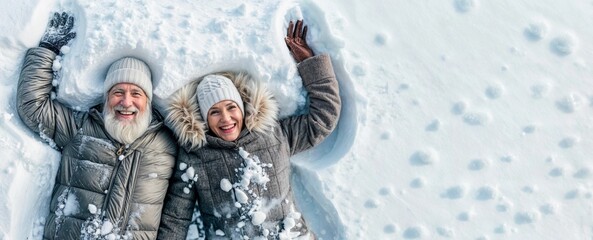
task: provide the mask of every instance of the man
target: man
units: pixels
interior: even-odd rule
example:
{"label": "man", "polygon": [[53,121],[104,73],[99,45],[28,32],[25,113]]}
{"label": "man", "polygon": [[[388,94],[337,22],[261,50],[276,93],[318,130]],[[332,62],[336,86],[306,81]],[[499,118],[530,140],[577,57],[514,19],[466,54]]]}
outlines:
{"label": "man", "polygon": [[104,84],[104,104],[92,108],[87,112],[77,112],[50,98],[53,77],[52,64],[62,47],[76,36],[72,30],[74,18],[65,13],[55,13],[39,46],[27,51],[19,80],[17,98],[17,107],[20,118],[32,130],[39,133],[62,153],[61,161],[50,203],[50,212],[45,224],[44,239],[155,239],[160,219],[162,206],[177,153],[175,141],[171,132],[163,124],[161,115],[151,106],[152,96],[152,81],[149,67],[139,59],[128,57],[115,61],[108,70]]}

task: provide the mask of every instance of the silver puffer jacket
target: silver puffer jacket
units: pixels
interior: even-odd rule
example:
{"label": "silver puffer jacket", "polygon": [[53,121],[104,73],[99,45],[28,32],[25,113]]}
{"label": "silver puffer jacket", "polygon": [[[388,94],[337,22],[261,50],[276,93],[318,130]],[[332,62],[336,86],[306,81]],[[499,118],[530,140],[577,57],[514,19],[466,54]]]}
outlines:
{"label": "silver puffer jacket", "polygon": [[131,145],[125,146],[112,139],[105,129],[100,105],[87,112],[77,112],[50,98],[52,87],[52,63],[56,56],[52,51],[42,48],[31,48],[26,54],[19,80],[17,96],[17,107],[20,118],[32,130],[38,133],[62,153],[61,161],[50,203],[50,213],[45,223],[44,239],[101,239],[110,234],[128,239],[156,239],[164,199],[177,153],[177,147],[172,133],[164,125],[157,111],[153,109],[153,119],[147,131]]}

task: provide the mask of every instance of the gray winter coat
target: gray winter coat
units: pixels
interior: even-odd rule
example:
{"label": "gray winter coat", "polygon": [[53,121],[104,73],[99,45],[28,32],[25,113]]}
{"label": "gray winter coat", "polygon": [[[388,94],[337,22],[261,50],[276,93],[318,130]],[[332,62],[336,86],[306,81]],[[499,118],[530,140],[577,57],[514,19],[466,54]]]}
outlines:
{"label": "gray winter coat", "polygon": [[112,224],[112,230],[102,232],[137,239],[156,239],[163,202],[174,165],[177,149],[173,134],[164,125],[157,111],[153,111],[153,119],[148,130],[138,139],[127,147],[112,139],[105,130],[100,106],[93,108],[88,112],[76,112],[54,100],[49,99],[52,88],[52,64],[56,54],[46,48],[32,48],[26,54],[19,81],[17,96],[17,107],[20,118],[29,128],[38,133],[62,153],[61,161],[50,203],[50,212],[45,224],[44,239],[90,239],[101,238],[101,229],[106,230]]}
{"label": "gray winter coat", "polygon": [[284,237],[310,236],[305,222],[296,206],[290,183],[290,156],[315,146],[333,131],[339,118],[341,103],[338,84],[328,55],[319,55],[304,61],[298,65],[304,87],[308,90],[310,103],[307,114],[276,120],[278,108],[277,104],[270,93],[246,75],[230,76],[241,95],[245,106],[245,128],[235,142],[229,142],[208,133],[204,122],[201,117],[195,95],[196,87],[200,79],[189,84],[172,95],[166,122],[171,127],[178,138],[180,146],[178,161],[166,199],[158,239],[185,239],[191,219],[194,206],[197,200],[207,239],[243,239],[242,236],[254,237],[263,235],[268,239],[278,239]]}

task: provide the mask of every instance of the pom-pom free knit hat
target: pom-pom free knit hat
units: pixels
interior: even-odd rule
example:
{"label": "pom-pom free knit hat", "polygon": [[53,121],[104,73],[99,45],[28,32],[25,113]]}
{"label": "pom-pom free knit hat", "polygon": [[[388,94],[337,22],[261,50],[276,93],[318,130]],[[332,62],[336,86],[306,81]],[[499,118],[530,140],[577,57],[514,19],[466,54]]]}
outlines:
{"label": "pom-pom free knit hat", "polygon": [[115,85],[121,83],[129,83],[134,84],[143,89],[149,100],[152,100],[152,88],[151,73],[149,68],[147,64],[141,60],[131,57],[125,57],[112,63],[108,71],[104,84],[104,95]]}
{"label": "pom-pom free knit hat", "polygon": [[197,87],[197,92],[196,92],[202,118],[207,122],[207,114],[210,108],[215,104],[221,101],[226,100],[231,100],[237,103],[244,117],[244,108],[242,99],[237,89],[233,83],[229,78],[219,75],[208,75],[204,77]]}

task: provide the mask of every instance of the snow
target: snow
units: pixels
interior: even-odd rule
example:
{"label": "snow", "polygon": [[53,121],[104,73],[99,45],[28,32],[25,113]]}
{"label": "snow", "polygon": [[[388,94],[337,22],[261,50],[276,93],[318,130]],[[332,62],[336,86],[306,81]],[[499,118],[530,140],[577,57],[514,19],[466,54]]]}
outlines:
{"label": "snow", "polygon": [[252,224],[257,226],[258,225],[262,224],[265,220],[267,216],[266,215],[266,214],[262,212],[256,211],[251,216],[251,220]]}
{"label": "snow", "polygon": [[220,186],[223,191],[227,192],[231,190],[232,188],[232,184],[228,179],[224,178],[223,178],[220,183]]}
{"label": "snow", "polygon": [[241,173],[240,177],[241,181],[235,185],[243,188],[247,188],[252,182],[263,187],[264,191],[266,188],[265,186],[270,180],[266,171],[265,168],[271,168],[272,164],[261,163],[258,156],[252,156],[241,147],[240,146],[239,151],[240,156],[243,158],[242,168],[237,170]]}
{"label": "snow", "polygon": [[101,235],[106,235],[112,232],[112,231],[114,227],[112,223],[108,221],[104,221],[101,228]]}
{"label": "snow", "polygon": [[147,61],[153,71],[155,104],[160,108],[171,93],[198,76],[221,70],[245,70],[267,85],[279,102],[282,117],[301,111],[306,104],[306,96],[294,63],[283,41],[288,21],[304,17],[309,28],[308,41],[315,53],[330,54],[340,84],[343,106],[339,126],[322,144],[293,158],[293,186],[300,211],[318,237],[329,239],[591,239],[593,235],[593,166],[590,160],[593,141],[593,2],[584,0],[494,1],[477,0],[415,1],[271,1],[156,1],[26,0],[22,1],[0,1],[0,86],[0,177],[0,239],[40,239],[60,156],[41,136],[32,133],[19,119],[15,105],[15,96],[20,69],[26,49],[37,46],[52,11],[69,11],[75,16],[77,36],[55,67],[59,70],[56,98],[75,109],[84,110],[102,101],[101,87],[108,65],[121,57],[131,55]]}
{"label": "snow", "polygon": [[240,189],[235,189],[234,193],[236,198],[237,202],[241,204],[247,204],[249,200],[249,198],[247,194],[243,191]]}
{"label": "snow", "polygon": [[66,199],[65,206],[63,211],[65,216],[70,216],[76,214],[80,211],[79,209],[80,207],[77,199],[74,194],[68,194],[68,198]]}
{"label": "snow", "polygon": [[91,214],[96,214],[97,212],[97,207],[93,204],[88,204],[88,209]]}

